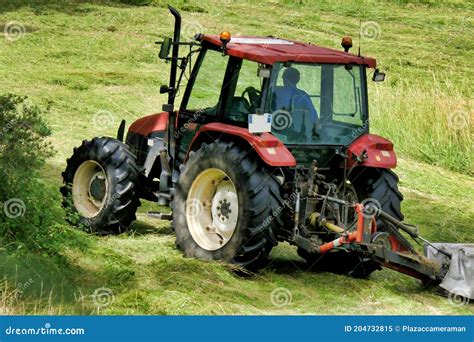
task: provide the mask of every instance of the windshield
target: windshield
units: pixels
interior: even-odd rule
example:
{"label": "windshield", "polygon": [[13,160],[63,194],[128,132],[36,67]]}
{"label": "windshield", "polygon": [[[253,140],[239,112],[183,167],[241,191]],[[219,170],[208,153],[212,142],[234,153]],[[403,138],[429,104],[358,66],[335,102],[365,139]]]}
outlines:
{"label": "windshield", "polygon": [[272,133],[286,144],[347,145],[367,130],[367,109],[366,100],[365,67],[357,65],[341,65],[292,63],[288,66],[278,62],[273,69],[266,104],[266,111],[273,114]]}

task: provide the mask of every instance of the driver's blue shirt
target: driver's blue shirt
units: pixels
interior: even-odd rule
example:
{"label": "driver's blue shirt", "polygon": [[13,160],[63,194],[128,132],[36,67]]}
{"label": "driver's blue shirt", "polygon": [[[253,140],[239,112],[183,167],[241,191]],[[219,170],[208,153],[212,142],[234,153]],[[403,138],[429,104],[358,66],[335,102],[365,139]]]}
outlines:
{"label": "driver's blue shirt", "polygon": [[316,123],[318,116],[316,109],[315,109],[310,97],[305,91],[296,88],[292,86],[283,86],[275,88],[276,99],[275,104],[276,105],[275,109],[283,109],[287,110],[291,112],[295,110],[304,110],[309,112],[312,123]]}

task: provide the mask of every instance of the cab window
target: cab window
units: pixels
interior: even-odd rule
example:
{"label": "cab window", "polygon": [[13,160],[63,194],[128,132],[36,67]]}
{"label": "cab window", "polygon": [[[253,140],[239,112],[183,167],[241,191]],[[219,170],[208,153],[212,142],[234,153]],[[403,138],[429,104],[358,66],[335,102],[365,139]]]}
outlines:
{"label": "cab window", "polygon": [[247,60],[234,59],[231,61],[233,67],[229,90],[229,99],[226,104],[225,117],[235,121],[246,122],[248,121],[248,114],[255,114],[260,107],[261,97],[261,80],[258,76],[258,64]]}
{"label": "cab window", "polygon": [[220,52],[212,50],[207,50],[201,64],[197,75],[187,104],[186,109],[192,111],[199,111],[204,113],[204,114],[213,116],[217,115],[217,109],[225,75],[228,61],[228,56],[223,56]]}

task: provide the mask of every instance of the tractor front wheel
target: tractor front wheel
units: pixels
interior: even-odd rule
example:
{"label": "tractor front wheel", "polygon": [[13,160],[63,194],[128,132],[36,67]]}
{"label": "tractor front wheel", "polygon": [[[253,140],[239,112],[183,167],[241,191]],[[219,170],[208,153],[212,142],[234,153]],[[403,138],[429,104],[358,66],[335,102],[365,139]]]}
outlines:
{"label": "tractor front wheel", "polygon": [[265,264],[269,252],[277,242],[273,232],[280,218],[278,208],[281,204],[278,181],[271,174],[271,170],[264,166],[258,157],[232,142],[216,141],[210,144],[203,144],[199,150],[192,152],[189,159],[184,166],[176,187],[173,206],[173,218],[177,246],[185,256],[211,260],[221,260],[238,264],[254,271]]}
{"label": "tractor front wheel", "polygon": [[66,170],[62,173],[64,185],[61,189],[63,196],[63,205],[68,212],[68,221],[72,224],[85,227],[89,231],[95,233],[120,233],[126,230],[135,218],[135,213],[140,203],[134,189],[138,173],[138,168],[135,162],[135,157],[126,145],[119,141],[111,138],[95,138],[90,141],[84,141],[80,147],[75,148],[72,157],[67,160]]}

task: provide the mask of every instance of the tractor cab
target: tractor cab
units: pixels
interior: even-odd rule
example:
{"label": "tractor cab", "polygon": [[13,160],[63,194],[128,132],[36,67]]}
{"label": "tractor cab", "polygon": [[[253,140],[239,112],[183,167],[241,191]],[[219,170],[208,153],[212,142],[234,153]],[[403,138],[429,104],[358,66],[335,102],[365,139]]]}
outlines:
{"label": "tractor cab", "polygon": [[[200,50],[195,63],[181,103],[177,130],[181,140],[187,147],[201,126],[211,122],[219,122],[238,127],[248,128],[253,123],[249,116],[269,114],[270,125],[256,133],[270,132],[291,150],[295,150],[296,155],[301,148],[307,151],[307,147],[347,147],[360,136],[368,133],[368,111],[366,69],[375,67],[375,59],[355,56],[346,52],[318,47],[314,45],[270,37],[232,37],[225,31],[228,41],[217,35],[196,35],[196,39],[200,42]],[[322,149],[312,149],[311,154],[320,154]],[[314,155],[313,159],[323,157]],[[189,125],[190,119],[194,124]]]}
{"label": "tractor cab", "polygon": [[[195,77],[188,85],[188,90],[181,109],[201,110],[205,114],[215,115],[225,120],[247,123],[249,114],[272,113],[272,132],[288,144],[300,144],[347,145],[366,130],[361,128],[367,119],[366,65],[342,60],[337,63],[323,63],[315,57],[313,62],[298,62],[298,55],[272,63],[268,56],[259,61],[221,54],[221,45],[203,44],[203,49],[195,69]],[[308,45],[275,38],[239,37],[230,40],[228,46],[235,40],[236,49],[242,50],[247,49],[270,49],[272,45],[292,47],[296,44]],[[207,108],[205,98],[213,104]],[[322,127],[330,129],[328,134],[321,134],[328,131]],[[306,48],[311,52],[312,44]],[[224,114],[218,116],[218,111]],[[231,51],[229,46],[226,53]],[[198,75],[199,71],[205,75]],[[359,134],[352,134],[355,130]]]}
{"label": "tractor cab", "polygon": [[[222,32],[228,37],[227,41],[216,35],[196,34],[196,39],[200,44],[200,50],[182,99],[177,129],[186,146],[197,131],[182,128],[192,118],[194,128],[199,129],[200,125],[216,121],[239,127],[249,127],[249,115],[269,113],[271,122],[271,133],[296,154],[304,148],[307,157],[307,147],[347,147],[358,138],[368,132],[367,68],[374,68],[376,63],[374,59],[352,55],[347,52],[324,48],[309,44],[271,37],[230,37],[230,33]],[[313,149],[311,159],[324,159],[320,149]]]}

